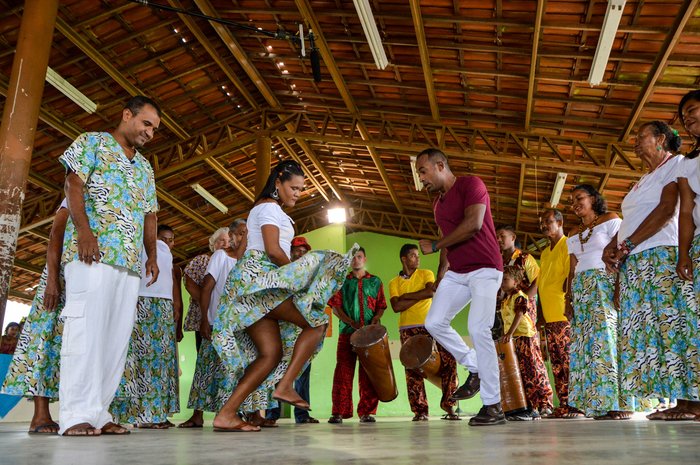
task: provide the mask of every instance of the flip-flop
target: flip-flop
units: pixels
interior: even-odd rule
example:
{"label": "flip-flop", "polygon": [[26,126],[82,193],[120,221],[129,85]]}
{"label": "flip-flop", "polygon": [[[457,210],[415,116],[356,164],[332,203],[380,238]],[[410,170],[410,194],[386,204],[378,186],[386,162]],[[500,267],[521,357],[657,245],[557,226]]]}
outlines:
{"label": "flip-flop", "polygon": [[454,413],[450,414],[451,413],[445,413],[441,418],[442,420],[455,421],[461,421],[462,419],[458,415]]}
{"label": "flip-flop", "polygon": [[[109,422],[102,426],[101,430],[103,435],[128,435],[132,432],[120,425],[113,422]],[[104,429],[107,428],[121,428],[123,431],[118,432],[113,430],[111,431]]]}
{"label": "flip-flop", "polygon": [[177,428],[181,428],[185,429],[192,428],[203,428],[203,424],[197,424],[191,420],[188,420],[184,422],[178,425],[177,424]]}
{"label": "flip-flop", "polygon": [[[27,434],[42,434],[51,435],[58,434],[58,429],[60,428],[58,424],[54,422],[50,422],[45,424],[39,425],[29,430]],[[46,428],[55,428],[57,431],[40,431]]]}
{"label": "flip-flop", "polygon": [[283,402],[300,409],[308,411],[312,411],[309,405],[305,403],[306,404],[301,404],[298,402],[296,402],[280,398],[280,397],[273,396],[273,399],[279,402]]}
{"label": "flip-flop", "polygon": [[[95,437],[99,436],[105,433],[101,433],[93,434],[97,431],[100,431],[100,429],[95,427],[88,423],[84,422],[72,426],[66,430],[63,434],[64,437]],[[92,435],[87,432],[91,430],[93,433]],[[70,433],[74,431],[78,433],[75,434]]]}
{"label": "flip-flop", "polygon": [[243,428],[250,427],[256,428],[252,425],[246,422],[242,422],[242,423],[234,427],[227,428],[215,427],[213,429],[214,432],[223,433],[231,433],[260,432],[261,428],[257,426],[257,429],[245,429]]}
{"label": "flip-flop", "polygon": [[275,428],[279,427],[279,424],[277,424],[276,420],[266,419],[264,419],[260,426],[264,428]]}

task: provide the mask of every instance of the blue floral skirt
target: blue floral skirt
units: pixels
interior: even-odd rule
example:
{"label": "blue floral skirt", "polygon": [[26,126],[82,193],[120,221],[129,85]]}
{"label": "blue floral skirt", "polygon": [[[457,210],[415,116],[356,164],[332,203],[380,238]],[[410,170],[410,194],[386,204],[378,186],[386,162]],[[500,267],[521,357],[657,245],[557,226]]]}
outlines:
{"label": "blue floral skirt", "polygon": [[178,368],[172,300],[163,298],[139,297],[137,307],[137,315],[127,355],[124,373],[109,411],[118,423],[161,423],[166,421],[167,417],[179,411],[178,382]]}
{"label": "blue floral skirt", "polygon": [[[254,250],[247,251],[230,272],[217,314],[213,332],[213,343],[227,371],[224,389],[233,391],[250,363],[257,358],[257,349],[245,330],[292,296],[294,305],[313,328],[328,323],[328,316],[325,312],[326,303],[343,285],[353,256],[359,246],[355,245],[345,256],[332,251],[317,250],[309,252],[297,260],[281,267],[272,263],[266,253]],[[279,321],[283,353],[282,360],[257,389],[247,398],[241,410],[252,411],[269,408],[274,402],[271,397],[275,387],[286,371],[297,339],[301,330],[291,323]]]}
{"label": "blue floral skirt", "polygon": [[[696,297],[691,283],[682,280],[676,275],[677,247],[659,246],[629,256],[621,269],[620,302],[621,307],[619,336],[621,389],[624,393],[652,398],[665,397],[689,400],[699,400],[700,371],[698,319]],[[700,256],[700,244],[696,237],[691,255],[696,259],[695,281],[698,282],[698,260]]]}
{"label": "blue floral skirt", "polygon": [[57,401],[59,389],[59,374],[61,343],[63,327],[62,321],[59,317],[65,302],[65,284],[62,272],[59,277],[61,288],[60,302],[55,310],[49,311],[44,308],[44,293],[46,288],[48,271],[45,267],[35,294],[33,303],[19,339],[15,352],[1,391],[8,395],[32,397],[36,396],[47,397]]}
{"label": "blue floral skirt", "polygon": [[626,411],[645,410],[649,407],[647,403],[638,403],[634,397],[622,395],[619,384],[618,371],[618,344],[617,338],[618,314],[613,302],[615,277],[602,270],[593,269],[580,272],[574,275],[572,286],[574,317],[571,327],[569,395],[568,404],[582,411],[589,417],[605,415],[608,411]]}

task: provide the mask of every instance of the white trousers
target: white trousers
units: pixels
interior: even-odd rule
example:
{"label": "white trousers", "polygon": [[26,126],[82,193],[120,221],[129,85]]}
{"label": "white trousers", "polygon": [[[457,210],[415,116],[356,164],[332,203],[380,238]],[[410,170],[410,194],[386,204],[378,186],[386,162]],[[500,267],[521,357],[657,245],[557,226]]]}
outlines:
{"label": "white trousers", "polygon": [[[502,272],[492,268],[484,268],[468,273],[456,273],[449,270],[440,282],[425,322],[425,327],[433,337],[438,342],[455,357],[456,361],[467,368],[472,373],[478,373],[480,380],[480,393],[484,405],[490,405],[500,402],[500,388],[497,356],[491,330],[494,323],[497,293],[502,279]],[[474,344],[474,349],[468,347],[462,338],[450,324],[455,316],[471,301],[468,318],[468,331]]]}
{"label": "white trousers", "polygon": [[88,423],[99,429],[113,419],[108,410],[123,374],[129,342],[135,320],[140,278],[137,274],[118,267],[99,263],[87,264],[75,261],[65,265],[66,302],[61,315],[64,321],[61,353],[59,399],[59,434],[63,434],[68,428],[81,423]]}

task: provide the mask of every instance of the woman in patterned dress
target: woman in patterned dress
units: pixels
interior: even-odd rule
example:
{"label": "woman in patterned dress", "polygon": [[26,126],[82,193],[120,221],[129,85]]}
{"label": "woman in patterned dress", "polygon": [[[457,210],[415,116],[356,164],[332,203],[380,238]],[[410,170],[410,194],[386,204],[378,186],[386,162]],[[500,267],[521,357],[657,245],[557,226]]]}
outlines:
{"label": "woman in patterned dress", "polygon": [[9,395],[33,397],[34,405],[34,414],[30,424],[29,433],[56,434],[59,428],[58,424],[53,421],[49,409],[49,401],[58,399],[60,355],[61,347],[62,323],[59,317],[65,301],[63,272],[60,263],[63,246],[63,238],[69,213],[65,199],[56,213],[50,234],[47,253],[47,262],[40,279],[31,309],[24,326],[1,392]]}
{"label": "woman in patterned dress", "polygon": [[605,249],[603,258],[609,270],[619,271],[620,286],[619,347],[620,388],[622,395],[643,398],[674,397],[681,399],[697,398],[697,346],[687,339],[689,318],[697,311],[692,284],[680,279],[676,272],[678,249],[678,167],[684,157],[675,155],[681,146],[681,138],[666,124],[658,120],[641,125],[637,133],[634,149],[649,170],[627,194],[622,203],[623,221],[617,234]]}
{"label": "woman in patterned dress", "polygon": [[[693,282],[696,299],[696,303],[700,302],[700,157],[700,89],[688,93],[681,100],[679,106],[679,116],[687,132],[695,140],[691,149],[679,166],[678,183],[680,195],[679,238],[679,251],[677,273],[682,279]],[[700,422],[700,402],[698,402],[698,390],[697,377],[700,370],[696,364],[692,372],[694,379],[689,381],[694,384],[686,387],[689,396],[679,399],[675,407],[662,412],[655,412],[652,419],[686,420],[694,418]],[[696,308],[690,309],[686,316],[686,327],[688,331],[698,327]],[[700,345],[697,332],[688,339],[696,350]],[[696,352],[695,357],[697,361],[698,354]]]}
{"label": "woman in patterned dress", "polygon": [[355,250],[344,256],[331,251],[311,251],[296,261],[290,262],[291,241],[295,234],[292,219],[283,212],[282,207],[294,207],[304,187],[304,175],[300,165],[293,161],[283,161],[274,167],[248,218],[248,239],[247,250],[229,274],[214,325],[213,338],[214,345],[226,369],[232,393],[213,421],[215,431],[260,431],[260,427],[245,422],[236,413],[249,396],[257,401],[251,407],[258,410],[267,408],[270,398],[308,409],[308,405],[293,388],[293,382],[310,358],[320,347],[328,320],[325,308],[327,302],[343,283]]}
{"label": "woman in patterned dress", "polygon": [[569,291],[567,295],[567,316],[571,323],[569,405],[583,412],[587,417],[615,420],[629,419],[635,407],[634,399],[621,396],[619,392],[617,335],[618,315],[614,304],[615,276],[607,273],[602,258],[603,249],[617,233],[621,220],[615,213],[607,211],[606,201],[593,186],[584,184],[575,187],[572,192],[572,210],[580,220],[580,225],[569,232],[567,242],[570,258]]}
{"label": "woman in patterned dress", "polygon": [[[199,352],[202,340],[200,332],[201,315],[200,300],[201,287],[205,276],[210,257],[208,254],[201,254],[192,259],[184,269],[185,287],[190,296],[190,301],[187,315],[184,324],[184,331],[194,331],[196,340],[196,348]],[[211,235],[209,239],[209,249],[213,253],[221,249],[227,249],[229,246],[229,227],[220,228]]]}

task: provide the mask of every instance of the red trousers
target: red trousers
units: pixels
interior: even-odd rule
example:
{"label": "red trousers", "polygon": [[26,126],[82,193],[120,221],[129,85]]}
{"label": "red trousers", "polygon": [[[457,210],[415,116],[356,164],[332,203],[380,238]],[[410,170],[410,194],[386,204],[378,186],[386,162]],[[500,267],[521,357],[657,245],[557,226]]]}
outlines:
{"label": "red trousers", "polygon": [[[351,418],[353,414],[353,402],[352,398],[353,382],[357,356],[350,344],[350,335],[340,334],[337,349],[337,362],[334,374],[332,396],[332,415],[337,415],[343,418]],[[364,369],[360,365],[359,372],[359,379],[360,399],[357,409],[358,416],[375,414],[379,401],[376,393]]]}

